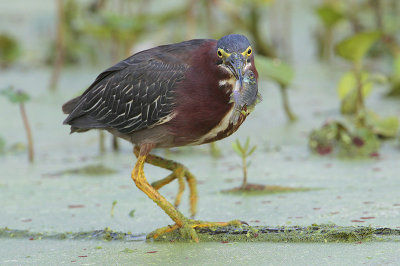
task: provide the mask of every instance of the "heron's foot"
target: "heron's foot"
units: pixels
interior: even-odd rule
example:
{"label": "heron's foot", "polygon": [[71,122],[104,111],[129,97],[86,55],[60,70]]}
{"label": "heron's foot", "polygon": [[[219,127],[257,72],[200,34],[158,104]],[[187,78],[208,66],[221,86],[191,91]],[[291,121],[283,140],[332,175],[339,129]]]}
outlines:
{"label": "heron's foot", "polygon": [[175,168],[171,174],[165,178],[155,182],[151,184],[157,190],[169,183],[176,178],[178,180],[179,188],[175,199],[174,206],[177,207],[180,205],[183,193],[185,189],[185,177],[189,187],[190,199],[190,206],[191,216],[194,217],[197,211],[197,203],[198,199],[197,188],[197,183],[195,178],[191,172],[185,167],[181,165]]}
{"label": "heron's foot", "polygon": [[198,228],[215,228],[229,226],[240,226],[246,223],[239,220],[235,220],[227,222],[211,222],[188,219],[183,222],[181,226],[177,224],[171,225],[157,229],[149,234],[147,235],[147,239],[156,239],[161,237],[165,234],[173,231],[178,230],[183,240],[193,241],[196,242],[200,242],[196,230]]}

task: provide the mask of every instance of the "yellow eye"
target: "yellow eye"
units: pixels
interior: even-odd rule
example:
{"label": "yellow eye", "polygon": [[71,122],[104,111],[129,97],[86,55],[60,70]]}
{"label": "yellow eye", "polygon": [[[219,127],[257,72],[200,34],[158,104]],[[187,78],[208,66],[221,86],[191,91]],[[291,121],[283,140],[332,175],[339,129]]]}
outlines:
{"label": "yellow eye", "polygon": [[245,56],[249,57],[252,53],[252,50],[250,46],[243,52],[242,51],[242,55]]}
{"label": "yellow eye", "polygon": [[217,53],[218,57],[222,58],[223,55],[220,49],[219,51],[218,49]]}

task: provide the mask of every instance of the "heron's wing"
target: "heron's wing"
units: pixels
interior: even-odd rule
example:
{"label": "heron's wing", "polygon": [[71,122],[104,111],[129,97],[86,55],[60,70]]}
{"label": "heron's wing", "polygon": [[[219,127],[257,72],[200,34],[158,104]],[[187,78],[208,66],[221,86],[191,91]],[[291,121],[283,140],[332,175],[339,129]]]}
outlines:
{"label": "heron's wing", "polygon": [[89,88],[79,98],[71,100],[73,107],[69,107],[67,102],[63,108],[69,115],[64,123],[72,126],[72,131],[76,131],[97,128],[114,128],[123,133],[128,133],[163,123],[171,116],[174,105],[174,94],[177,84],[184,79],[184,75],[188,68],[188,65],[168,51],[164,52],[159,47],[152,53],[146,52],[137,54],[118,63],[100,74]]}

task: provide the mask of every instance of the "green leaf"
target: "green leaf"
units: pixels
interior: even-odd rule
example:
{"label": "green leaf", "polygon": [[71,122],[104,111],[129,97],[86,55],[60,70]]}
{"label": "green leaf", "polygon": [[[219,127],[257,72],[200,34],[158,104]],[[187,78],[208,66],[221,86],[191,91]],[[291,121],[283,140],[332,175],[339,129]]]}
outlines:
{"label": "green leaf", "polygon": [[259,55],[255,55],[255,64],[260,77],[266,78],[276,82],[285,87],[290,85],[294,77],[294,71],[292,67],[288,64],[284,62],[279,59],[273,59]]}
{"label": "green leaf", "polygon": [[371,126],[374,133],[379,136],[388,138],[395,137],[397,134],[399,130],[399,119],[395,116],[390,116],[382,119],[377,115],[374,113],[370,111],[369,113],[368,111],[367,121],[368,119],[367,124]]}
{"label": "green leaf", "polygon": [[[353,71],[349,71],[344,74],[340,80],[337,89],[339,97],[342,100],[349,96],[350,94],[358,92],[357,91],[357,83],[355,74]],[[362,73],[361,74],[361,81],[363,88],[362,87],[363,96],[366,97],[370,94],[372,87],[372,83],[369,79],[370,75],[368,73],[364,72]]]}
{"label": "green leaf", "polygon": [[355,90],[351,90],[351,92],[346,95],[342,100],[341,103],[340,110],[342,114],[352,114],[356,113],[357,109],[357,96],[358,98],[357,91]]}
{"label": "green leaf", "polygon": [[249,147],[250,143],[250,138],[248,137],[247,136],[245,144],[243,148],[244,153],[246,153]]}
{"label": "green leaf", "polygon": [[343,58],[357,64],[362,60],[375,41],[376,41],[381,37],[381,33],[377,31],[373,31],[369,32],[364,32],[356,34],[350,37],[343,40],[336,45],[335,49],[337,54]]}
{"label": "green leaf", "polygon": [[235,142],[233,142],[232,145],[233,148],[236,153],[240,156],[242,156],[242,153],[237,143],[237,141]]}
{"label": "green leaf", "polygon": [[317,8],[315,11],[319,18],[321,20],[325,27],[329,28],[333,28],[338,22],[344,18],[344,14],[340,12],[336,9],[333,7],[329,5],[321,5],[323,6]]}
{"label": "green leaf", "polygon": [[22,103],[27,101],[31,99],[30,98],[28,94],[20,90],[15,90],[14,87],[10,86],[9,87],[0,91],[0,94],[5,96],[6,97],[13,103]]}
{"label": "green leaf", "polygon": [[249,156],[254,153],[255,149],[256,151],[257,146],[253,146],[249,152],[248,151],[247,156]]}

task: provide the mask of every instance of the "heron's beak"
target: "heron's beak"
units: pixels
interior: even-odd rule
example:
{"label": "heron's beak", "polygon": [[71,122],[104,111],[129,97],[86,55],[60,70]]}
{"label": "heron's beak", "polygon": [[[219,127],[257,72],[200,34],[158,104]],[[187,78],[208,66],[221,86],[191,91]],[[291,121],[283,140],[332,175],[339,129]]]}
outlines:
{"label": "heron's beak", "polygon": [[243,86],[244,70],[246,63],[246,59],[242,54],[238,53],[232,53],[226,61],[226,64],[239,83],[240,84],[240,88],[241,90]]}

